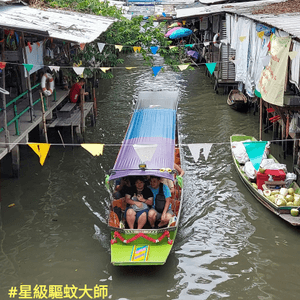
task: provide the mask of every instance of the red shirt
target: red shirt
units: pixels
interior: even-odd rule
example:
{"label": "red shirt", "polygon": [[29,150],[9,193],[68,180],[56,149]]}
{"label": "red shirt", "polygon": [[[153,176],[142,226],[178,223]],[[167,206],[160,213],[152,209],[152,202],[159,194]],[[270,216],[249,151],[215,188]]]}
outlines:
{"label": "red shirt", "polygon": [[70,102],[75,103],[79,102],[80,100],[80,92],[82,87],[79,83],[75,83],[71,88],[71,89],[69,93]]}

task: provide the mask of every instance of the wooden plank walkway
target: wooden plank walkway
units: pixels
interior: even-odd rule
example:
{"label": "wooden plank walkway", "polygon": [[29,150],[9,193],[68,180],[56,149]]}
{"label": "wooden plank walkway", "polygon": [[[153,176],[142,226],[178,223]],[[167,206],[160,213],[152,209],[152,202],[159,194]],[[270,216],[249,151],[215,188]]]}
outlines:
{"label": "wooden plank walkway", "polygon": [[[75,127],[80,127],[81,123],[81,111],[79,107],[72,103],[67,103],[61,110],[60,108],[60,112],[67,112],[72,111],[70,117],[64,118],[66,117],[59,117],[52,122],[49,126],[50,128],[59,127],[59,126],[64,127],[72,126]],[[84,105],[84,118],[86,118],[89,113],[93,113],[93,102],[85,102]]]}

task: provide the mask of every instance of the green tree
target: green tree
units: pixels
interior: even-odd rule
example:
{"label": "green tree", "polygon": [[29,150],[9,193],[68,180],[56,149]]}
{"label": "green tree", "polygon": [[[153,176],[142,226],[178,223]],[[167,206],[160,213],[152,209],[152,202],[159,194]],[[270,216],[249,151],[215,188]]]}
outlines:
{"label": "green tree", "polygon": [[[85,13],[100,15],[110,17],[117,19],[106,32],[102,33],[98,39],[91,43],[86,45],[83,51],[78,49],[77,53],[73,58],[74,64],[81,64],[86,67],[85,74],[88,78],[94,76],[98,73],[103,78],[112,78],[113,76],[111,72],[104,73],[95,67],[114,67],[125,62],[120,56],[119,50],[115,48],[115,45],[123,45],[122,53],[132,52],[134,46],[140,46],[145,63],[145,65],[152,66],[154,59],[150,47],[155,46],[159,47],[158,53],[164,58],[165,64],[173,66],[180,64],[184,54],[184,47],[169,48],[172,42],[164,37],[166,22],[161,22],[158,26],[154,26],[155,17],[151,17],[147,20],[143,20],[143,16],[134,17],[130,20],[122,16],[121,10],[114,6],[109,6],[108,2],[100,2],[97,0],[79,0],[75,1],[67,0],[45,0],[47,5],[56,8],[66,8]],[[97,44],[99,41],[106,44],[102,52],[99,52]]]}

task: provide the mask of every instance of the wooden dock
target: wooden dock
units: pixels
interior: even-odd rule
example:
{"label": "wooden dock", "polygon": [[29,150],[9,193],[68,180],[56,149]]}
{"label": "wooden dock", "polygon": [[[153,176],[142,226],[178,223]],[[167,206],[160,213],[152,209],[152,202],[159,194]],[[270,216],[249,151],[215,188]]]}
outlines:
{"label": "wooden dock", "polygon": [[[90,113],[92,120],[92,126],[95,122],[94,117],[94,102],[85,102],[83,106],[83,111],[81,111],[81,108],[74,103],[66,103],[57,113],[57,118],[53,122],[48,125],[49,128],[60,127],[70,127],[71,134],[72,138],[72,143],[74,143],[74,130],[75,130],[78,140],[81,141],[82,137],[81,135],[85,125],[85,119]],[[83,112],[83,117],[82,115]]]}
{"label": "wooden dock", "polygon": [[[42,113],[41,102],[40,102],[34,106],[33,116],[35,117],[31,121],[31,115],[29,110],[21,116],[18,120],[18,125],[19,135],[16,135],[16,123],[12,122],[8,127],[9,144],[6,144],[5,131],[0,132],[0,160],[8,153],[14,149],[17,144],[22,143],[28,143],[28,136],[29,132],[33,130],[37,126],[42,123]],[[56,89],[56,102],[52,94],[47,100],[47,109],[44,116],[48,119],[52,117],[52,113],[55,108],[69,95],[67,90]],[[19,112],[23,111],[28,105],[28,99],[24,99],[18,101],[17,107]],[[15,117],[15,113],[13,109],[6,109],[7,119],[8,121],[13,119]],[[2,128],[4,121],[0,114],[0,124]],[[35,98],[39,98],[39,94],[37,93]]]}

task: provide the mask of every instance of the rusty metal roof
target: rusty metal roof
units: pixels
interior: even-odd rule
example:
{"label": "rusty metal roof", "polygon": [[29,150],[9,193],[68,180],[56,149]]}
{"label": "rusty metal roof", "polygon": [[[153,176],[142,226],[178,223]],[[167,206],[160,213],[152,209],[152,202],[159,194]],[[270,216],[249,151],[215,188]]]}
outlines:
{"label": "rusty metal roof", "polygon": [[284,2],[287,0],[263,0],[261,1],[254,1],[234,3],[226,3],[222,4],[208,5],[193,7],[178,9],[176,9],[177,17],[178,18],[190,17],[200,15],[207,15],[217,13],[226,12],[230,12],[234,13],[238,10],[245,10],[249,12],[250,11],[254,8],[260,7],[274,3]]}
{"label": "rusty metal roof", "polygon": [[37,9],[21,5],[0,5],[0,27],[9,29],[13,29],[29,33],[52,37],[58,39],[80,43],[88,43],[93,41],[113,23],[116,19],[105,17],[74,12],[70,11],[48,9],[44,10]]}
{"label": "rusty metal roof", "polygon": [[262,1],[255,1],[239,3],[230,3],[214,5],[198,7],[181,9],[176,10],[177,14],[177,18],[190,17],[198,15],[206,15],[225,12],[235,14],[246,17],[260,23],[263,23],[276,28],[284,31],[296,38],[300,38],[300,12],[293,13],[277,14],[278,15],[270,14],[252,14],[253,9],[259,7],[261,8],[267,5],[274,3],[287,2],[284,0],[264,0]]}

